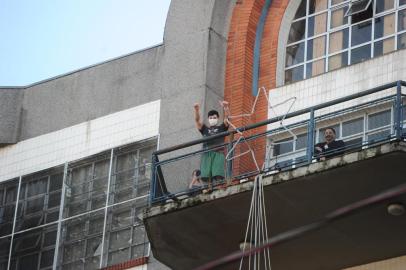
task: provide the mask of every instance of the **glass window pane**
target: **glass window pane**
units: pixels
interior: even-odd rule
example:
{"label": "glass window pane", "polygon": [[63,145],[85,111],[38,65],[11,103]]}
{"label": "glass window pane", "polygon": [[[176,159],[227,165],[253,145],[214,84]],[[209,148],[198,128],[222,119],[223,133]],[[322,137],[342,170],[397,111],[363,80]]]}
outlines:
{"label": "glass window pane", "polygon": [[127,228],[129,229],[126,229],[110,233],[109,246],[110,250],[114,250],[121,249],[130,245],[129,240],[131,240],[131,228]]}
{"label": "glass window pane", "polygon": [[286,48],[286,67],[287,67],[301,63],[304,61],[304,51],[305,43],[303,42],[298,44],[290,46]]}
{"label": "glass window pane", "polygon": [[92,238],[91,238],[87,240],[86,251],[86,257],[100,256],[101,252],[102,237],[100,236]]}
{"label": "glass window pane", "polygon": [[85,242],[83,241],[79,241],[74,243],[64,245],[63,260],[65,262],[72,262],[77,261],[84,257],[84,246]]}
{"label": "glass window pane", "polygon": [[395,14],[392,14],[380,17],[379,17],[375,19],[375,38],[380,38],[394,33],[395,31]]}
{"label": "glass window pane", "polygon": [[[144,165],[146,163],[151,163],[152,155],[153,152],[157,150],[156,147],[156,145],[150,145],[152,146],[145,147],[140,149],[140,157],[141,161],[142,161],[140,165]],[[143,160],[144,159],[146,160]]]}
{"label": "glass window pane", "polygon": [[303,135],[298,135],[297,137],[296,146],[296,150],[298,150],[306,148],[307,144],[307,134],[301,134]]}
{"label": "glass window pane", "polygon": [[134,169],[138,167],[138,156],[137,151],[129,153],[128,153],[117,156],[117,161],[116,168],[115,172],[118,172],[130,170]]}
{"label": "glass window pane", "polygon": [[37,198],[29,200],[26,202],[25,211],[25,215],[28,215],[39,212],[39,211],[43,211],[44,207],[44,202],[45,196],[41,196],[40,198]]}
{"label": "glass window pane", "polygon": [[139,258],[144,257],[147,253],[147,246],[145,244],[141,244],[132,247],[131,257],[134,258]]}
{"label": "glass window pane", "polygon": [[327,0],[309,0],[309,14],[313,14],[313,13],[321,11],[326,9],[327,7]]}
{"label": "glass window pane", "polygon": [[17,187],[18,183],[16,182],[13,183],[8,185],[7,184],[5,191],[5,202],[3,203],[8,204],[16,201],[17,195]]}
{"label": "glass window pane", "polygon": [[329,52],[332,53],[343,50],[348,48],[348,28],[341,30],[330,34],[329,48]]}
{"label": "glass window pane", "polygon": [[370,19],[369,21],[358,24],[354,26],[352,26],[352,39],[351,43],[353,47],[354,46],[367,42],[371,40],[372,21]]}
{"label": "glass window pane", "polygon": [[325,72],[325,59],[321,59],[307,64],[306,70],[307,76],[306,74],[306,78],[310,78],[311,77],[316,76]]}
{"label": "glass window pane", "polygon": [[[20,257],[18,261],[19,261],[18,266],[19,264],[19,269],[37,269],[38,261],[38,254],[30,254],[32,255],[22,256]],[[32,267],[34,266],[35,268]]]}
{"label": "glass window pane", "polygon": [[342,67],[347,66],[348,60],[348,53],[346,50],[345,52],[329,57],[328,62],[329,66],[328,67],[329,71],[337,69]]}
{"label": "glass window pane", "polygon": [[[104,210],[100,210],[91,214],[83,215],[79,217],[62,222],[61,246],[61,250],[59,253],[62,258],[59,258],[59,263],[62,263],[63,268],[76,269],[97,269],[93,266],[98,264],[97,263],[101,254],[101,242],[104,225]],[[80,262],[80,264],[76,263]]]}
{"label": "glass window pane", "polygon": [[362,0],[360,1],[359,1],[355,4],[351,5],[350,9],[348,10],[347,15],[351,15],[352,21],[353,24],[369,19],[373,17],[373,5],[371,4],[371,0]]}
{"label": "glass window pane", "polygon": [[369,6],[371,1],[369,0],[359,0],[355,1],[351,1],[350,6],[350,8],[349,15],[355,14],[366,10]]}
{"label": "glass window pane", "polygon": [[391,134],[390,135],[390,130],[385,130],[383,131],[368,135],[368,143],[371,143],[381,141],[390,138]]}
{"label": "glass window pane", "polygon": [[357,138],[348,140],[344,140],[345,142],[345,146],[347,149],[352,148],[352,149],[362,146],[363,141],[362,137]]}
{"label": "glass window pane", "polygon": [[110,160],[108,159],[106,160],[104,160],[96,162],[94,166],[95,166],[94,171],[94,178],[101,178],[107,176],[109,171]]}
{"label": "glass window pane", "polygon": [[56,174],[51,176],[50,179],[50,186],[49,190],[52,191],[60,190],[62,189],[63,173],[59,173],[61,174]]}
{"label": "glass window pane", "polygon": [[365,46],[364,46],[354,49],[351,50],[351,64],[356,64],[369,59],[371,58],[371,45],[369,44]]}
{"label": "glass window pane", "polygon": [[402,33],[404,34],[398,35],[398,49],[405,49],[406,47],[406,33]]}
{"label": "glass window pane", "polygon": [[130,248],[124,248],[126,249],[121,249],[117,251],[111,251],[113,252],[109,253],[108,260],[108,265],[114,265],[124,261],[128,261],[130,258]]}
{"label": "glass window pane", "polygon": [[70,181],[72,186],[81,185],[86,182],[90,180],[92,177],[92,164],[81,167],[78,167],[73,169],[72,168]]}
{"label": "glass window pane", "polygon": [[4,236],[9,234],[12,232],[13,220],[14,218],[17,193],[18,181],[16,178],[15,180],[9,181],[1,184],[0,187],[1,200],[0,201],[0,236]]}
{"label": "glass window pane", "polygon": [[17,234],[14,236],[12,252],[12,260],[17,262],[18,269],[38,269],[37,265],[47,266],[52,265],[53,261],[54,245],[55,247],[56,237],[51,237],[50,239],[46,239],[51,231],[56,231],[57,229],[56,225],[41,228]]}
{"label": "glass window pane", "polygon": [[126,227],[132,224],[132,210],[131,205],[129,206],[117,208],[115,206],[112,215],[112,228],[115,229],[119,228]]}
{"label": "glass window pane", "polygon": [[368,130],[370,130],[388,125],[390,124],[391,118],[391,111],[389,110],[390,111],[385,111],[374,114],[369,115],[368,118]]}
{"label": "glass window pane", "polygon": [[298,81],[303,80],[304,72],[304,65],[297,67],[285,71],[285,82],[286,84],[291,83]]}
{"label": "glass window pane", "polygon": [[394,6],[394,0],[377,0],[376,2],[375,0],[376,6],[376,13],[379,13],[393,8]]}
{"label": "glass window pane", "polygon": [[312,36],[321,34],[325,32],[326,32],[327,20],[327,12],[320,14],[308,18],[308,37],[312,37]]}
{"label": "glass window pane", "polygon": [[398,31],[401,31],[406,29],[406,9],[405,9],[401,11],[399,11],[398,16]]}
{"label": "glass window pane", "polygon": [[289,33],[288,40],[288,44],[296,42],[301,40],[305,38],[305,32],[306,20],[305,19],[292,23]]}
{"label": "glass window pane", "polygon": [[47,192],[47,189],[48,177],[44,177],[44,178],[33,181],[31,181],[26,184],[27,186],[27,197],[31,197],[36,195],[43,194]]}
{"label": "glass window pane", "polygon": [[330,28],[334,28],[348,23],[348,17],[344,15],[347,11],[348,7],[346,5],[346,7],[338,9],[333,10],[331,11],[331,15]]}
{"label": "glass window pane", "polygon": [[302,0],[299,7],[298,8],[296,13],[294,19],[296,19],[306,16],[306,6],[307,2],[306,0]]}
{"label": "glass window pane", "polygon": [[55,245],[57,235],[57,231],[55,227],[55,229],[52,228],[48,231],[44,232],[44,236],[43,247],[47,247]]}
{"label": "glass window pane", "polygon": [[41,256],[40,267],[42,268],[49,267],[53,265],[54,253],[55,250],[53,249],[49,250],[47,250],[43,252],[41,252]]}
{"label": "glass window pane", "polygon": [[326,37],[324,36],[322,36],[308,41],[307,54],[307,60],[310,60],[314,58],[319,58],[324,56],[325,55],[326,41]]}
{"label": "glass window pane", "polygon": [[388,39],[382,40],[374,43],[374,57],[380,56],[384,54],[389,53],[395,50],[395,38],[390,38]]}
{"label": "glass window pane", "polygon": [[335,5],[343,2],[347,0],[331,0],[331,5]]}
{"label": "glass window pane", "polygon": [[406,4],[406,0],[399,0],[399,6],[404,5]]}
{"label": "glass window pane", "polygon": [[276,143],[274,146],[273,156],[275,156],[291,152],[293,151],[293,143],[291,138],[289,139],[287,139],[275,142]]}
{"label": "glass window pane", "polygon": [[61,193],[59,190],[58,192],[54,192],[49,194],[48,203],[48,209],[51,208],[55,207],[59,207],[61,198]]}
{"label": "glass window pane", "polygon": [[346,137],[349,136],[363,132],[364,128],[364,118],[358,118],[360,119],[355,119],[350,121],[344,122],[342,124],[342,137]]}
{"label": "glass window pane", "polygon": [[11,237],[8,237],[0,239],[0,269],[7,269],[8,260],[10,247],[11,241]]}
{"label": "glass window pane", "polygon": [[133,244],[139,244],[148,242],[147,233],[146,235],[145,227],[141,225],[133,228]]}

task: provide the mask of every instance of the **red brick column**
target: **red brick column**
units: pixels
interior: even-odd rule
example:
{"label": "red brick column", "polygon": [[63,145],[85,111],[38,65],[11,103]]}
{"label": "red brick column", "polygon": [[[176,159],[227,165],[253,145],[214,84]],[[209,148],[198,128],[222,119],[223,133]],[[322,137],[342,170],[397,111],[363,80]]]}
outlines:
{"label": "red brick column", "polygon": [[[229,31],[226,62],[225,91],[225,99],[231,103],[230,107],[232,115],[238,115],[250,112],[255,98],[252,95],[252,81],[253,59],[256,31],[257,26],[265,0],[239,0],[234,8]],[[278,39],[280,25],[287,5],[290,0],[272,0],[272,2],[265,24],[261,45],[261,50],[259,76],[259,86],[265,86],[268,90],[275,87],[276,70]],[[257,104],[255,115],[250,118],[244,118],[234,119],[233,122],[236,126],[242,126],[261,121],[267,119],[268,113],[266,98],[262,96]],[[247,155],[241,158],[236,159],[234,163],[234,174],[238,174],[255,169],[251,157]],[[261,167],[264,160],[266,143],[265,138],[252,142],[257,160]],[[263,127],[254,131],[248,132],[247,136],[261,131],[265,131],[267,127]],[[246,149],[243,145],[240,150],[237,147],[236,154]]]}

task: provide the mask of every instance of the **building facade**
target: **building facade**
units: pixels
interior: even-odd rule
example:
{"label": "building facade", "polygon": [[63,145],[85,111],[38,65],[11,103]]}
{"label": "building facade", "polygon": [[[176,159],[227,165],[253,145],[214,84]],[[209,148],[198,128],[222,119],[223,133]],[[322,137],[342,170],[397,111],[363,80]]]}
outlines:
{"label": "building facade", "polygon": [[[199,138],[200,134],[194,129],[193,104],[199,101],[204,113],[213,108],[220,110],[219,100],[229,100],[232,115],[250,114],[257,95],[258,99],[252,116],[233,119],[234,126],[245,126],[289,112],[289,104],[281,105],[276,112],[267,103],[278,104],[292,98],[296,100],[291,111],[297,111],[406,78],[406,16],[406,1],[402,0],[194,0],[171,0],[162,44],[109,61],[24,87],[0,87],[0,269],[129,269],[155,269],[182,268],[159,258],[164,264],[153,258],[161,243],[170,255],[175,246],[167,248],[159,238],[164,238],[166,222],[161,222],[162,230],[148,237],[142,219],[142,213],[147,206],[151,187],[151,156],[154,151]],[[393,134],[396,118],[393,104],[386,98],[392,89],[319,110],[313,141],[320,141],[325,127],[334,126],[338,136],[348,144],[362,144]],[[300,115],[285,123],[298,139],[292,140],[292,133],[282,130],[256,140],[252,146],[258,164],[291,168],[306,155],[309,144],[307,125],[292,125],[310,116]],[[166,185],[171,194],[187,190],[191,173],[199,163],[199,156],[184,159],[165,169]],[[233,161],[232,173],[239,174],[252,170],[254,165],[251,157],[243,156]],[[379,259],[386,269],[400,269],[406,265],[403,254],[398,254],[389,262]],[[200,149],[199,144],[187,150],[164,154],[166,159]],[[268,125],[247,133],[265,132],[277,126]],[[366,107],[361,105],[380,98],[378,103]],[[259,91],[260,86],[265,88],[269,101]],[[358,269],[371,269],[375,266],[364,265]],[[184,256],[194,258],[190,252]]]}

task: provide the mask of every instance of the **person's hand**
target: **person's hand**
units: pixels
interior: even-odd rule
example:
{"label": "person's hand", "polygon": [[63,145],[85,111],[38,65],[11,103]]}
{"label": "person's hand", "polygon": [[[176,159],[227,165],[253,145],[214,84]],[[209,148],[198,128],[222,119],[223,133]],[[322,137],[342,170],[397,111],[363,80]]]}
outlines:
{"label": "person's hand", "polygon": [[326,159],[326,157],[322,157],[321,156],[320,161],[325,161]]}
{"label": "person's hand", "polygon": [[229,102],[225,101],[221,101],[220,104],[221,106],[227,108],[229,106]]}
{"label": "person's hand", "polygon": [[200,107],[199,103],[195,103],[194,106],[194,108],[197,112],[200,108]]}

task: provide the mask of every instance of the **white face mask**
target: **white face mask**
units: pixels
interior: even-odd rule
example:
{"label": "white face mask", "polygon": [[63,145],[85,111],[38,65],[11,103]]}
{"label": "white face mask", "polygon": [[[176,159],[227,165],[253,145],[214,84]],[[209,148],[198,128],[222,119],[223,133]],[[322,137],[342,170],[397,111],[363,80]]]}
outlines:
{"label": "white face mask", "polygon": [[214,126],[217,125],[218,121],[218,119],[208,119],[210,126]]}

